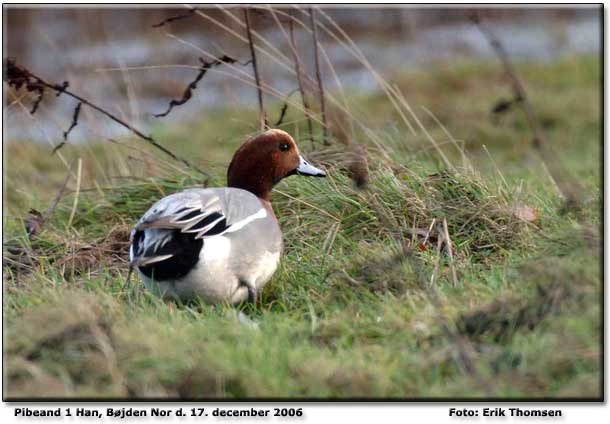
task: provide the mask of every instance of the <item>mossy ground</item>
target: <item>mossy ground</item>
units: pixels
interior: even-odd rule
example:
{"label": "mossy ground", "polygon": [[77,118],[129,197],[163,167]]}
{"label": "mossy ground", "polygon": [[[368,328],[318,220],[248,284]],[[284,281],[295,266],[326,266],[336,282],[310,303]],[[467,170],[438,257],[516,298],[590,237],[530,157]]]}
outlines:
{"label": "mossy ground", "polygon": [[[125,289],[128,230],[157,197],[201,183],[201,177],[162,159],[135,139],[123,146],[101,141],[60,149],[65,164],[81,157],[83,170],[79,195],[72,178],[68,192],[38,234],[28,241],[21,218],[32,208],[44,211],[65,177],[66,166],[46,148],[20,140],[4,145],[4,389],[7,397],[352,397],[600,397],[600,305],[601,297],[600,252],[600,65],[597,57],[576,57],[549,64],[519,63],[518,68],[549,140],[564,166],[583,185],[581,213],[563,212],[562,202],[531,146],[531,134],[518,108],[493,119],[489,111],[497,101],[511,97],[500,67],[473,62],[434,67],[428,72],[391,75],[454,166],[448,170],[424,136],[411,136],[384,95],[349,93],[354,115],[365,118],[369,133],[357,131],[353,140],[368,147],[368,186],[358,190],[346,174],[341,142],[308,153],[329,169],[327,180],[292,177],[278,185],[271,199],[284,232],[285,252],[280,266],[257,304],[241,307],[256,326],[241,323],[233,306],[166,303],[150,295],[135,280]],[[190,124],[160,126],[153,130],[158,139],[210,172],[210,185],[223,185],[225,168],[230,156],[256,123],[256,110],[217,110]],[[436,245],[444,218],[453,246],[454,259]],[[431,110],[467,153],[468,167],[444,130],[419,105]],[[304,135],[306,126],[295,112],[288,115],[299,122],[284,128],[294,134]],[[516,207],[527,207],[538,215],[532,223],[515,215]],[[414,253],[409,261],[404,258],[405,245]],[[436,220],[428,238],[421,234]],[[372,144],[371,134],[384,144]],[[312,146],[302,141],[306,153]]]}

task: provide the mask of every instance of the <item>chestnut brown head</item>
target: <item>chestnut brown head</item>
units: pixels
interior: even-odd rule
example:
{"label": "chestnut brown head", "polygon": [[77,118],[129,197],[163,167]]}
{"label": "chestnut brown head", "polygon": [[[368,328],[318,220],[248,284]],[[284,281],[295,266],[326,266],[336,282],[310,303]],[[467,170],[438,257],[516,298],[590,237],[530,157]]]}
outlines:
{"label": "chestnut brown head", "polygon": [[246,141],[235,153],[228,169],[228,186],[247,190],[267,201],[272,187],[284,178],[294,174],[321,177],[326,176],[325,172],[311,165],[300,155],[297,145],[289,134],[281,130],[271,129]]}

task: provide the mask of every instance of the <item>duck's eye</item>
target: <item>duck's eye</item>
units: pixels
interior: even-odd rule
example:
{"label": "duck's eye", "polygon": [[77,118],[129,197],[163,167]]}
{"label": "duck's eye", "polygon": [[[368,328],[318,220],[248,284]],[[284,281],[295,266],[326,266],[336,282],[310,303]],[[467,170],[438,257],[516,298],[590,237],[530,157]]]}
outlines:
{"label": "duck's eye", "polygon": [[286,151],[290,148],[289,147],[288,143],[280,143],[279,148],[282,151]]}

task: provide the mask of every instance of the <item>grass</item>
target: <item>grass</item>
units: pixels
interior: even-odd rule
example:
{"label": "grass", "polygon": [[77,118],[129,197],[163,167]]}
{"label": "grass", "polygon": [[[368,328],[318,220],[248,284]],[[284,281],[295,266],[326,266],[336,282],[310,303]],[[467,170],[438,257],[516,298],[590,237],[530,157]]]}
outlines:
{"label": "grass", "polygon": [[[329,176],[326,180],[292,177],[278,186],[271,199],[284,232],[285,250],[280,266],[258,304],[242,306],[256,327],[239,322],[235,307],[162,302],[134,282],[125,290],[128,231],[136,219],[160,196],[201,183],[199,177],[156,158],[136,153],[117,145],[97,142],[61,149],[67,163],[83,158],[82,192],[66,195],[38,234],[28,241],[21,219],[29,208],[45,209],[65,177],[66,169],[47,149],[27,142],[5,144],[4,237],[4,345],[6,397],[23,397],[391,397],[600,397],[600,163],[599,58],[577,57],[550,64],[518,64],[539,116],[563,164],[583,184],[583,211],[579,215],[562,212],[561,202],[529,144],[530,134],[519,111],[510,111],[494,123],[489,112],[495,102],[510,95],[497,66],[478,63],[456,64],[430,72],[391,75],[414,105],[426,105],[464,146],[474,169],[461,167],[461,157],[431,116],[417,112],[456,169],[446,169],[428,142],[399,128],[399,118],[382,95],[350,93],[355,114],[367,112],[367,126],[385,144],[381,151],[364,131],[354,134],[355,140],[368,146],[368,186],[358,190],[346,173],[341,144],[309,154],[327,167]],[[211,185],[223,185],[225,168],[233,151],[257,123],[257,110],[230,111],[219,109],[191,125],[156,127],[156,137],[212,172]],[[436,244],[444,218],[453,244],[453,262]],[[515,206],[535,208],[537,219],[526,223],[515,215]],[[284,126],[293,134],[305,134],[305,123]],[[415,253],[406,261],[402,255],[405,243]],[[456,272],[458,284],[452,285],[452,268]],[[144,147],[131,141],[130,149]],[[281,105],[272,105],[274,117]],[[74,220],[67,224],[75,206]]]}

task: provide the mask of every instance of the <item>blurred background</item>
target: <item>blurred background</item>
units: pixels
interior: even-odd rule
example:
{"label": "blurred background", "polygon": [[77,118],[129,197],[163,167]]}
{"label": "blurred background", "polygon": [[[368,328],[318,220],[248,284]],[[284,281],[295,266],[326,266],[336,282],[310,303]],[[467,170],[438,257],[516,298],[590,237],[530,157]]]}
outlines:
{"label": "blurred background", "polygon": [[[189,15],[185,8],[22,8],[4,7],[4,57],[11,57],[48,80],[58,82],[68,80],[72,89],[122,115],[134,124],[147,126],[156,122],[152,115],[165,111],[169,99],[180,97],[185,87],[196,75],[200,57],[207,60],[225,53],[243,62],[249,59],[248,45],[243,41],[242,8],[201,8],[209,19],[193,15],[169,22],[161,27],[152,27],[168,18]],[[382,75],[392,77],[406,71],[450,68],[460,61],[469,60],[497,62],[497,57],[478,29],[468,19],[468,9],[408,8],[363,8],[323,8],[324,12],[341,27]],[[598,54],[600,46],[600,10],[592,7],[576,8],[498,8],[485,10],[484,14],[513,60],[545,63],[576,55]],[[163,122],[178,122],[195,119],[208,107],[223,105],[234,107],[256,105],[256,89],[243,81],[243,72],[251,73],[249,66],[236,69],[221,67],[209,71],[187,107],[177,108]],[[328,90],[336,90],[339,82],[346,89],[362,93],[372,93],[379,88],[368,70],[335,38],[321,29],[318,35],[328,57],[321,60],[321,73]],[[43,141],[60,137],[73,108],[73,102],[48,96],[40,110],[35,125],[31,125],[31,118],[17,108],[5,109],[8,124],[3,129],[5,140],[25,139]],[[306,10],[276,9],[283,26],[262,6],[252,12],[252,28],[291,59],[284,14],[291,13],[309,27]],[[294,75],[267,55],[259,54],[258,60],[262,79],[281,93],[287,94],[296,87]],[[120,128],[85,111],[82,123],[70,135],[71,142],[98,136],[118,136]],[[312,76],[314,63],[311,35],[296,25],[295,36],[303,68]],[[15,100],[10,94],[5,97],[5,105]]]}

